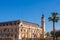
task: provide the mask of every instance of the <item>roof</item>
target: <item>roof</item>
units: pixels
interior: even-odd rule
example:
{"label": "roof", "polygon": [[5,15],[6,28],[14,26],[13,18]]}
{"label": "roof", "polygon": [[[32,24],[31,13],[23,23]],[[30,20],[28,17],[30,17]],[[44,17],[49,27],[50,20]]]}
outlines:
{"label": "roof", "polygon": [[33,26],[41,27],[38,25],[38,24],[30,22],[18,20],[13,20],[15,21],[10,21],[4,22],[0,22],[0,25],[9,24],[15,23],[14,24],[18,23],[19,25],[20,22],[24,22],[23,23],[28,25],[29,24]]}
{"label": "roof", "polygon": [[39,24],[34,23],[25,21],[20,21],[24,24],[29,25],[29,24],[33,26],[40,27],[41,28],[39,25]]}
{"label": "roof", "polygon": [[4,24],[8,24],[20,22],[19,20],[13,20],[15,21],[10,21],[4,22],[0,22],[0,25]]}

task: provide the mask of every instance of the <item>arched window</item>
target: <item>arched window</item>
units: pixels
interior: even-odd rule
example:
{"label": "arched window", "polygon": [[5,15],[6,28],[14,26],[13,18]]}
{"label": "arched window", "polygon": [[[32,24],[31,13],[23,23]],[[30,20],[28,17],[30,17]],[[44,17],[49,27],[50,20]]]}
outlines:
{"label": "arched window", "polygon": [[5,27],[4,31],[5,33],[7,29]]}
{"label": "arched window", "polygon": [[21,26],[23,26],[22,24]]}
{"label": "arched window", "polygon": [[22,28],[21,31],[22,33]]}
{"label": "arched window", "polygon": [[13,29],[11,29],[11,32],[13,32]]}

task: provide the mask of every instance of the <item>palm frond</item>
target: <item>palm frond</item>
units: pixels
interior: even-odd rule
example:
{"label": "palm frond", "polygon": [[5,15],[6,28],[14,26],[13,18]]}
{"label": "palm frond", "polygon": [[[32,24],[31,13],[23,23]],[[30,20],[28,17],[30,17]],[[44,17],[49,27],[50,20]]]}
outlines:
{"label": "palm frond", "polygon": [[58,16],[58,13],[56,12],[52,12],[52,17],[47,18],[50,20],[48,21],[58,22],[60,20]]}
{"label": "palm frond", "polygon": [[50,20],[48,21],[52,21],[53,20],[52,17],[47,18]]}
{"label": "palm frond", "polygon": [[55,17],[59,14],[56,12],[52,12],[52,16]]}
{"label": "palm frond", "polygon": [[56,17],[55,22],[59,22],[57,21],[60,20],[59,17]]}

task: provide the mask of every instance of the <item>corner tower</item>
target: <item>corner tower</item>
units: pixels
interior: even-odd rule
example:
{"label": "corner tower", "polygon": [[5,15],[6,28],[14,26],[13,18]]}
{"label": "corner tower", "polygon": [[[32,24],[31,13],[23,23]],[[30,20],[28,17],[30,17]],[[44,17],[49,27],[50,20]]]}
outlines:
{"label": "corner tower", "polygon": [[45,38],[45,20],[44,15],[43,13],[41,18],[42,30],[42,37]]}

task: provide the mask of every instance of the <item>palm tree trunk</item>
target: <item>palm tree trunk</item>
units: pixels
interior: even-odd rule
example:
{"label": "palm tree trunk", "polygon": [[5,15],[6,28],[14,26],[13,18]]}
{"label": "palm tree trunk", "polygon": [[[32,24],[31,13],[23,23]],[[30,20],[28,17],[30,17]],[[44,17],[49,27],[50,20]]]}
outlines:
{"label": "palm tree trunk", "polygon": [[55,22],[53,22],[53,40],[55,40],[56,39],[55,34]]}

